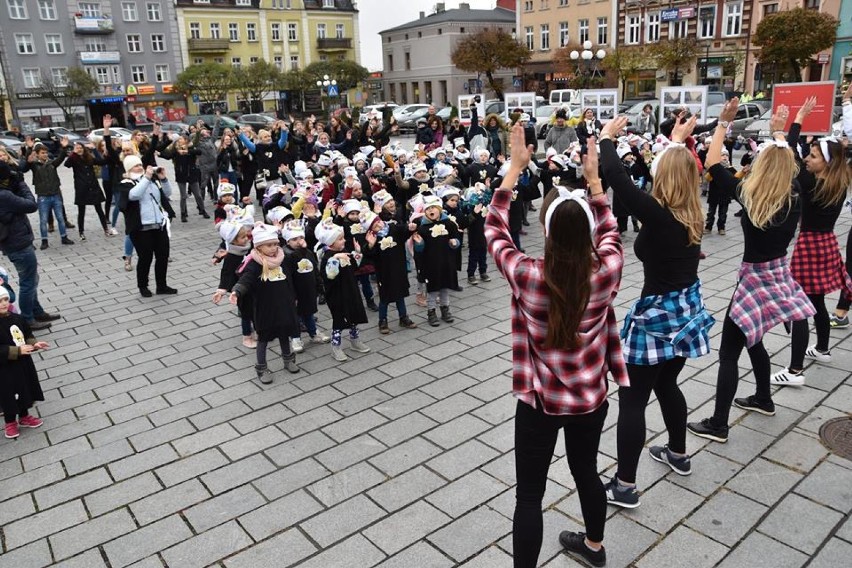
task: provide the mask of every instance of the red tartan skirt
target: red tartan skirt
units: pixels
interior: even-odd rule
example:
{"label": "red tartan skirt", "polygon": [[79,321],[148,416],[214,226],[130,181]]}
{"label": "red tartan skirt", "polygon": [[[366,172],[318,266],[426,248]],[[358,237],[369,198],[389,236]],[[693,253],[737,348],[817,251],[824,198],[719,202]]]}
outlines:
{"label": "red tartan skirt", "polygon": [[792,276],[800,285],[806,294],[828,294],[842,289],[848,297],[852,292],[852,282],[846,270],[834,232],[823,232],[801,231],[794,247],[790,265]]}

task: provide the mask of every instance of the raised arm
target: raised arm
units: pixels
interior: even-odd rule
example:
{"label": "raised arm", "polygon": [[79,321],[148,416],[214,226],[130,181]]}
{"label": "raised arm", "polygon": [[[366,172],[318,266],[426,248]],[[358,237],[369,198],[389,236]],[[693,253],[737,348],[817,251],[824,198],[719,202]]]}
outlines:
{"label": "raised arm", "polygon": [[239,138],[249,151],[249,152],[254,153],[256,152],[256,145],[248,138],[244,132],[239,132]]}
{"label": "raised arm", "polygon": [[[730,171],[720,165],[728,123],[735,118],[739,102],[738,98],[733,98],[725,103],[712,137],[705,161],[705,168],[716,184],[732,197],[736,198],[736,191],[739,181]],[[782,127],[787,117],[785,113],[782,119],[779,113]],[[775,114],[772,119],[775,120]]]}

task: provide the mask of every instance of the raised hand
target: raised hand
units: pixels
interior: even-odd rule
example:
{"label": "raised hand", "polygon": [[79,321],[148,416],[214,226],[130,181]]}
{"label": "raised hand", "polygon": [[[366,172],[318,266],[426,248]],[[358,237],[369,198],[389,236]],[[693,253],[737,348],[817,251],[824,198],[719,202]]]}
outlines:
{"label": "raised hand", "polygon": [[816,105],[817,101],[816,97],[809,97],[804,103],[797,113],[796,117],[795,122],[801,124],[804,119],[812,112]]}
{"label": "raised hand", "polygon": [[729,122],[735,119],[738,108],[739,103],[739,99],[735,97],[727,101],[726,101],[719,117],[719,121]]}
{"label": "raised hand", "polygon": [[697,123],[698,117],[694,115],[684,122],[676,122],[673,129],[671,138],[672,142],[683,143],[692,133]]}
{"label": "raised hand", "polygon": [[520,123],[516,123],[511,130],[509,143],[511,151],[510,159],[512,168],[520,170],[526,167],[530,161],[531,155],[530,149],[526,146],[525,139],[524,130]]}
{"label": "raised hand", "polygon": [[601,131],[601,137],[609,136],[611,138],[616,138],[619,132],[626,127],[628,120],[625,116],[617,116],[604,125]]}
{"label": "raised hand", "polygon": [[113,121],[111,115],[107,114],[103,116],[103,127],[105,131],[109,129],[112,125]]}
{"label": "raised hand", "polygon": [[778,105],[770,120],[770,133],[779,132],[784,132],[789,115],[789,108],[785,105]]}

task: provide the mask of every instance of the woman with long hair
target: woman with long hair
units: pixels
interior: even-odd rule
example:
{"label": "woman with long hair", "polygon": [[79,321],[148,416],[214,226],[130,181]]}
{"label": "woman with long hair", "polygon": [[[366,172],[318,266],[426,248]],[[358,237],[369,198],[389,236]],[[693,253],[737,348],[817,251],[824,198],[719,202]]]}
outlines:
{"label": "woman with long hair", "polygon": [[516,124],[511,132],[511,159],[509,168],[491,202],[485,229],[489,251],[512,289],[513,391],[517,401],[515,420],[516,505],[513,524],[514,567],[535,568],[542,542],[542,503],[548,471],[560,429],[564,434],[567,460],[578,491],[587,533],[562,531],[559,538],[564,548],[598,567],[607,561],[603,544],[606,507],[605,491],[597,472],[597,453],[607,409],[607,372],[620,385],[628,384],[612,305],[620,283],[623,260],[623,247],[598,174],[597,154],[592,144],[585,165],[590,194],[587,200],[584,190],[553,189],[545,198],[539,215],[545,234],[544,258],[532,258],[516,249],[509,230],[509,209],[515,185],[530,159],[530,150],[524,146],[523,126]]}
{"label": "woman with long hair", "polygon": [[[794,155],[785,139],[783,129],[790,111],[783,105],[779,106],[769,123],[774,137],[762,146],[751,168],[750,174],[741,182],[721,164],[721,155],[728,125],[736,116],[739,101],[735,98],[727,102],[719,118],[705,162],[710,174],[717,183],[741,204],[744,213],[741,218],[744,238],[744,252],[736,287],[724,320],[721,338],[714,413],[712,417],[687,425],[688,430],[699,437],[725,443],[728,438],[728,422],[731,403],[741,408],[772,416],[775,412],[770,393],[770,359],[761,341],[765,333],[780,323],[803,320],[814,313],[813,308],[799,285],[793,279],[787,263],[787,249],[795,233],[801,210],[801,201],[796,193],[798,185],[795,179],[798,169]],[[755,378],[756,392],[751,397],[735,399],[739,377],[738,361],[744,347],[748,352]]]}
{"label": "woman with long hair", "polygon": [[[834,228],[852,182],[852,172],[846,159],[846,149],[837,138],[827,137],[811,143],[797,177],[799,185],[802,211],[800,231],[794,247],[790,265],[792,276],[808,296],[816,311],[813,317],[817,336],[816,344],[808,347],[809,329],[807,318],[794,322],[792,329],[791,359],[788,367],[772,375],[771,384],[789,386],[804,385],[804,358],[825,362],[832,361],[829,347],[830,321],[824,296],[840,289],[845,298],[852,298],[852,282],[843,262]],[[810,98],[803,105],[791,127],[788,139],[790,144],[797,144],[802,122],[815,106],[816,98]]]}
{"label": "woman with long hair", "polygon": [[203,189],[200,184],[201,180],[201,173],[197,163],[198,156],[202,153],[201,149],[191,145],[185,136],[180,136],[161,152],[161,157],[165,159],[171,159],[174,165],[175,179],[179,188],[181,222],[188,222],[187,201],[189,193],[194,197],[198,214],[206,219],[211,218],[205,209]]}
{"label": "woman with long hair", "polygon": [[694,156],[685,144],[696,123],[696,118],[679,122],[674,129],[671,144],[659,154],[652,165],[654,180],[652,192],[647,193],[639,189],[625,169],[617,152],[614,139],[627,123],[626,117],[616,117],[603,127],[600,137],[602,173],[615,194],[629,212],[642,223],[634,244],[635,254],[643,264],[644,280],[641,296],[628,313],[621,333],[630,385],[618,388],[619,416],[617,428],[618,469],[606,487],[608,503],[630,508],[639,507],[639,495],[636,485],[636,472],[646,437],[645,411],[652,392],[656,395],[668,434],[668,445],[649,447],[650,457],[667,465],[680,475],[691,474],[691,462],[686,450],[687,404],[676,381],[688,358],[699,357],[709,352],[709,328],[715,323],[704,306],[698,272],[704,216],[700,201],[698,168]]}
{"label": "woman with long hair", "polygon": [[93,151],[81,142],[74,142],[72,153],[65,161],[65,166],[73,169],[75,196],[75,203],[78,209],[77,224],[80,240],[86,240],[84,229],[86,205],[93,206],[100,221],[104,234],[108,237],[112,236],[102,204],[105,200],[105,196],[98,182],[95,166],[105,167],[107,160],[101,154]]}

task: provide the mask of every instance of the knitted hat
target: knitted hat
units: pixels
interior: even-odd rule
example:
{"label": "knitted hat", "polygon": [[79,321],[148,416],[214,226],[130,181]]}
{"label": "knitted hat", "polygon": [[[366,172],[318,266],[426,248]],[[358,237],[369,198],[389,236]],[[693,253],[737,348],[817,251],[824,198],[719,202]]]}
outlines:
{"label": "knitted hat", "polygon": [[626,144],[619,144],[616,149],[618,157],[622,159],[627,155],[631,154],[631,148]]}
{"label": "knitted hat", "polygon": [[344,233],[343,227],[334,223],[331,218],[326,218],[315,227],[315,236],[320,243],[326,246],[330,246],[340,238]]}
{"label": "knitted hat", "polygon": [[313,179],[313,173],[310,169],[306,169],[301,172],[298,175],[301,180],[312,179]]}
{"label": "knitted hat", "polygon": [[347,215],[352,212],[357,212],[361,210],[361,202],[355,199],[348,199],[343,202],[344,215]]}
{"label": "knitted hat", "polygon": [[10,298],[10,296],[9,292],[5,287],[1,286],[0,286],[0,299],[6,298]]}
{"label": "knitted hat", "polygon": [[266,243],[273,242],[278,243],[279,234],[277,229],[271,225],[259,224],[252,229],[252,238],[254,246],[257,246]]}
{"label": "knitted hat", "polygon": [[480,161],[482,156],[484,155],[486,157],[490,157],[490,153],[487,149],[483,148],[478,148],[474,150],[474,156],[477,161]]}
{"label": "knitted hat", "polygon": [[338,169],[344,169],[350,165],[349,160],[344,157],[343,157],[336,159],[335,164]]}
{"label": "knitted hat", "polygon": [[423,211],[425,211],[432,207],[437,207],[443,210],[443,203],[440,197],[433,195],[424,195],[423,198]]}
{"label": "knitted hat", "polygon": [[465,146],[465,141],[463,137],[459,137],[454,139],[453,143],[456,148],[460,147],[461,146]]}
{"label": "knitted hat", "polygon": [[374,223],[375,221],[379,219],[378,215],[368,209],[363,209],[359,216],[359,221],[364,230],[365,231],[369,231]]}
{"label": "knitted hat", "polygon": [[302,160],[298,160],[294,162],[293,172],[298,177],[303,171],[308,171],[308,167],[306,163]]}
{"label": "knitted hat", "polygon": [[221,180],[217,188],[217,196],[220,200],[226,195],[234,195],[236,190],[235,186],[226,180]]}
{"label": "knitted hat", "polygon": [[321,167],[327,167],[331,166],[332,162],[331,157],[327,155],[323,154],[317,159],[317,165]]}
{"label": "knitted hat", "polygon": [[143,165],[142,161],[140,157],[135,155],[129,155],[124,158],[122,163],[124,168],[127,173],[134,167]]}
{"label": "knitted hat", "polygon": [[384,169],[385,164],[381,159],[377,158],[373,158],[371,164],[369,165],[373,168],[377,168],[381,170]]}
{"label": "knitted hat", "polygon": [[285,207],[281,206],[277,206],[269,210],[266,215],[267,219],[270,223],[281,223],[289,217],[294,217],[291,211]]}
{"label": "knitted hat", "polygon": [[242,227],[239,223],[232,221],[223,221],[218,226],[218,231],[220,236],[226,245],[230,245],[237,236]]}
{"label": "knitted hat", "polygon": [[348,167],[343,168],[343,176],[346,178],[350,177],[357,178],[358,174],[356,168],[351,166],[346,166]]}
{"label": "knitted hat", "polygon": [[291,220],[286,223],[282,229],[281,234],[285,241],[287,241],[301,237],[305,237],[304,223],[299,220]]}
{"label": "knitted hat", "polygon": [[455,187],[451,186],[443,186],[435,191],[437,196],[445,200],[452,196],[460,197],[461,193],[459,189]]}
{"label": "knitted hat", "polygon": [[441,163],[437,163],[433,168],[433,173],[435,178],[445,178],[449,176],[453,173],[453,168],[449,164]]}
{"label": "knitted hat", "polygon": [[365,156],[369,158],[371,154],[375,152],[376,148],[372,145],[368,145],[360,147],[360,152],[364,154]]}
{"label": "knitted hat", "polygon": [[380,190],[372,195],[372,199],[374,206],[374,211],[378,212],[382,210],[385,204],[393,199],[392,195],[386,190]]}
{"label": "knitted hat", "polygon": [[418,163],[412,165],[410,169],[410,173],[412,176],[417,173],[420,172],[426,172],[427,170],[426,166],[422,162],[418,162]]}
{"label": "knitted hat", "polygon": [[357,164],[360,160],[361,161],[367,162],[367,156],[360,152],[353,154],[353,158],[352,160],[353,164]]}

